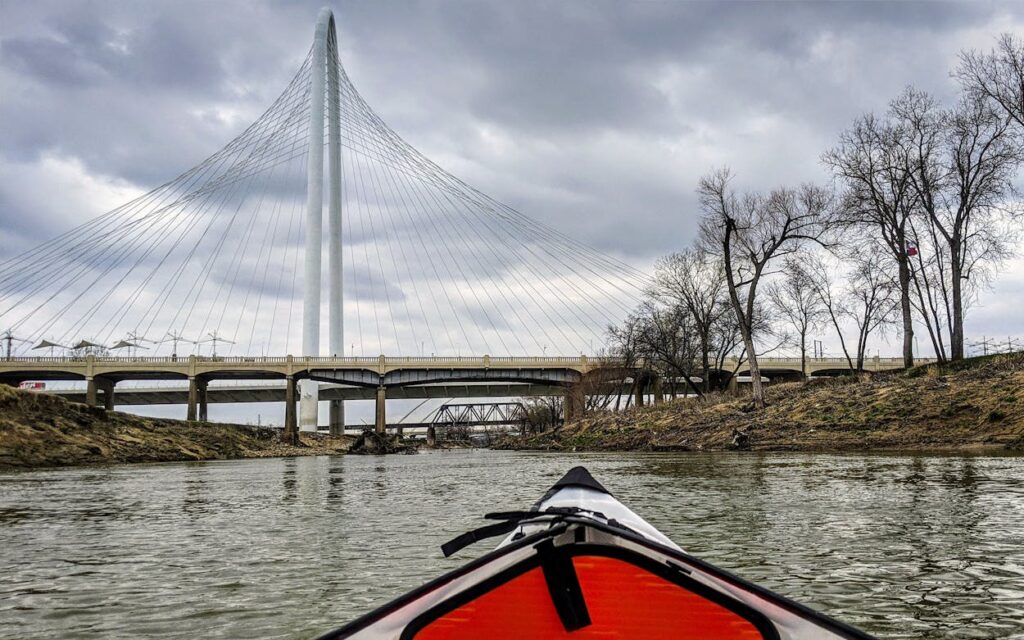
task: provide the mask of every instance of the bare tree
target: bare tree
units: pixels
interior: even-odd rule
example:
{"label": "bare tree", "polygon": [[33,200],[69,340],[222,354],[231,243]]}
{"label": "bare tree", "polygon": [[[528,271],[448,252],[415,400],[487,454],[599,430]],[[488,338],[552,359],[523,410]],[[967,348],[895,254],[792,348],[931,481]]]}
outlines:
{"label": "bare tree", "polygon": [[960,82],[966,92],[977,98],[987,100],[1000,109],[1020,127],[1024,127],[1024,43],[1020,43],[1010,34],[1006,33],[1000,37],[995,48],[986,53],[975,50],[961,52],[959,65],[953,74]]}
{"label": "bare tree", "polygon": [[[608,330],[610,353],[621,360],[623,368],[634,372],[632,379],[632,387],[626,401],[626,408],[628,408],[637,386],[643,383],[650,373],[640,369],[647,366],[640,349],[640,337],[642,325],[640,316],[635,312],[628,315],[620,326],[610,325]],[[616,395],[614,410],[620,410],[621,395]]]}
{"label": "bare tree", "polygon": [[703,395],[692,379],[699,352],[699,342],[695,323],[684,307],[677,305],[659,305],[652,300],[641,305],[638,311],[639,325],[637,344],[639,351],[655,371],[656,375],[673,380],[681,376],[693,392],[699,396]]}
{"label": "bare tree", "polygon": [[710,391],[712,357],[715,349],[714,338],[715,325],[723,315],[730,313],[724,266],[721,259],[697,248],[671,254],[658,260],[655,269],[655,283],[653,294],[655,298],[669,304],[677,305],[685,309],[692,319],[699,342],[702,384],[704,393]]}
{"label": "bare tree", "polygon": [[[743,340],[735,313],[731,312],[730,306],[729,313],[721,314],[712,327],[711,339],[714,368],[720,372],[724,372],[726,359],[732,355],[737,355],[737,368],[744,355],[742,351]],[[764,327],[764,315],[760,313],[755,313],[755,321],[761,320],[755,327],[754,335],[759,335]],[[738,368],[729,372],[730,376],[736,376]],[[718,383],[723,382],[720,376]]]}
{"label": "bare tree", "polygon": [[834,265],[828,264],[818,255],[809,255],[805,260],[804,269],[809,274],[811,283],[824,309],[824,314],[835,330],[848,365],[851,371],[856,369],[853,359],[849,351],[843,331],[842,324],[846,310],[843,293],[839,291],[836,282]]}
{"label": "bare tree", "polygon": [[[1013,181],[1024,154],[1010,118],[995,110],[988,101],[967,94],[952,110],[940,109],[934,99],[925,93],[908,89],[893,104],[893,112],[909,135],[906,155],[908,174],[917,197],[923,225],[934,250],[933,260],[939,261],[935,271],[940,279],[939,292],[949,294],[946,312],[951,360],[964,358],[964,315],[971,296],[971,281],[980,281],[1012,253],[1015,227],[1010,223],[1020,214],[1015,207]],[[940,319],[933,316],[930,320],[938,325]]]}
{"label": "bare tree", "polygon": [[701,242],[704,249],[722,258],[725,269],[728,293],[743,340],[751,375],[753,399],[756,407],[765,407],[764,393],[753,339],[758,288],[771,263],[792,254],[805,242],[823,243],[826,232],[830,226],[833,208],[831,193],[825,189],[806,184],[797,189],[780,188],[767,196],[754,193],[737,196],[729,187],[731,176],[726,168],[701,179],[698,190],[704,214],[701,229]]}
{"label": "bare tree", "polygon": [[[584,413],[597,410],[604,410],[609,408],[614,400],[618,399],[627,369],[621,366],[606,364],[597,367],[589,371],[580,381],[580,394],[584,400],[583,409]],[[599,358],[605,358],[610,354],[603,350],[595,355]]]}
{"label": "bare tree", "polygon": [[936,229],[925,220],[917,219],[915,223],[916,228],[914,234],[917,239],[916,254],[913,258],[913,281],[916,295],[914,305],[926,328],[936,359],[940,362],[945,362],[949,359],[948,346],[948,331],[952,310],[948,271],[949,260],[943,243],[938,236]]}
{"label": "bare tree", "polygon": [[845,299],[842,304],[842,313],[854,323],[859,331],[856,347],[856,371],[863,371],[869,336],[893,321],[898,307],[898,297],[897,288],[892,278],[878,262],[870,259],[860,259],[849,277]]}
{"label": "bare tree", "polygon": [[823,154],[823,161],[843,183],[845,190],[842,200],[844,222],[861,232],[866,232],[865,238],[878,241],[896,266],[900,297],[904,367],[913,366],[913,322],[911,296],[912,271],[907,248],[913,244],[911,220],[917,206],[917,194],[913,187],[908,164],[909,132],[894,122],[892,118],[880,119],[873,114],[867,114],[855,120],[852,126],[841,134],[837,146]]}
{"label": "bare tree", "polygon": [[780,317],[795,330],[799,346],[801,362],[801,375],[804,380],[807,376],[806,347],[806,339],[809,332],[821,325],[827,314],[823,302],[816,289],[811,276],[803,266],[799,258],[786,259],[780,278],[770,283],[766,289],[768,300]]}
{"label": "bare tree", "polygon": [[564,399],[559,396],[542,396],[536,397],[520,398],[526,410],[526,423],[529,430],[533,433],[541,432],[558,426],[562,421],[564,413]]}

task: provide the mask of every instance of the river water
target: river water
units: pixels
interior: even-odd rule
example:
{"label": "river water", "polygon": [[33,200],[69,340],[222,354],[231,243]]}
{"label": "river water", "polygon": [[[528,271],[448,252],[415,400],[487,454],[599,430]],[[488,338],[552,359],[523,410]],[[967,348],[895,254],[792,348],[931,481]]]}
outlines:
{"label": "river water", "polygon": [[438,547],[449,538],[483,523],[477,517],[487,511],[528,506],[569,467],[582,462],[618,497],[687,550],[775,590],[887,638],[1024,638],[1024,458],[881,455],[769,454],[543,454],[455,450],[409,456],[272,459],[30,471],[0,474],[0,637],[24,639],[126,637],[309,638],[491,548],[487,541],[444,560]]}

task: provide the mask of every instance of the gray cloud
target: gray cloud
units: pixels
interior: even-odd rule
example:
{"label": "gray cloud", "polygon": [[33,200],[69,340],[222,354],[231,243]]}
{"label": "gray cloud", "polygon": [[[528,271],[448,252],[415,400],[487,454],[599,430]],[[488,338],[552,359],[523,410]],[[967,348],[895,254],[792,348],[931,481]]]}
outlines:
{"label": "gray cloud", "polygon": [[[906,84],[913,83],[948,99],[957,89],[947,74],[959,48],[989,46],[996,33],[1019,28],[1022,10],[1016,3],[708,2],[601,2],[467,2],[347,3],[336,7],[340,46],[347,71],[368,102],[403,137],[441,165],[500,200],[595,247],[641,266],[693,239],[698,213],[694,190],[698,177],[713,166],[732,165],[742,187],[757,188],[828,179],[817,158],[855,115],[879,109]],[[320,0],[244,2],[154,1],[140,3],[52,1],[4,3],[0,9],[0,122],[0,237],[4,256],[102,212],[120,193],[151,189],[213,153],[258,117],[288,83],[307,53]],[[363,269],[353,276],[352,298],[377,304],[383,292]],[[391,217],[395,239],[405,237],[411,222]],[[417,277],[428,278],[421,255],[409,258]],[[452,248],[456,261],[474,247],[468,242]],[[985,331],[999,323],[983,311]],[[405,284],[387,292],[404,300]],[[273,190],[289,194],[295,185],[280,184]],[[351,241],[357,245],[366,231],[355,230]],[[494,262],[490,267],[503,274],[508,265]],[[244,270],[240,284],[258,279]]]}

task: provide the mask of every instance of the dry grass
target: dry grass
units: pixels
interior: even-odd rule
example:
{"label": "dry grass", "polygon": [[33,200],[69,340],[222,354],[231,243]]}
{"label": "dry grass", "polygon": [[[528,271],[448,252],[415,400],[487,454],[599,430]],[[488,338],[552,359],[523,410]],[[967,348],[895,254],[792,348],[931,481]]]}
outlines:
{"label": "dry grass", "polygon": [[278,443],[279,432],[273,429],[216,423],[192,423],[175,420],[146,418],[119,412],[110,412],[67,401],[57,397],[0,386],[0,467],[30,467],[112,463],[196,460],[340,453],[346,451],[352,439],[305,435],[302,447],[291,447]]}
{"label": "dry grass", "polygon": [[704,400],[684,399],[622,412],[590,414],[558,431],[521,441],[509,440],[503,446],[514,448],[588,450],[710,450],[731,448],[734,429],[749,433],[750,448],[765,450],[900,450],[923,449],[1024,448],[1024,353],[972,359],[951,365],[920,367],[907,371],[862,378],[849,377],[802,384],[783,384],[769,388],[767,409],[755,411],[749,399],[716,394]]}

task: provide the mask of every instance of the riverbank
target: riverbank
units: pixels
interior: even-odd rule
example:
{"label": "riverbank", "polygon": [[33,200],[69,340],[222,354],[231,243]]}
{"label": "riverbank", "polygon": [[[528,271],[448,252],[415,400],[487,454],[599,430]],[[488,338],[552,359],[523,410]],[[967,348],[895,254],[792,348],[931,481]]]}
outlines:
{"label": "riverbank", "polygon": [[705,400],[683,399],[625,411],[593,413],[554,431],[519,439],[508,438],[497,446],[508,449],[579,451],[684,451],[737,449],[737,432],[743,449],[778,451],[967,450],[1024,450],[1024,353],[971,359],[950,365],[928,365],[905,371],[860,378],[852,377],[770,386],[767,393],[768,408],[756,412],[749,398],[714,395]]}
{"label": "riverbank", "polygon": [[214,423],[193,423],[176,420],[149,418],[72,403],[58,397],[0,386],[0,468],[20,468],[116,463],[157,462],[336,454],[346,452],[353,439],[348,437],[332,437],[314,434],[302,434],[302,446],[281,445],[279,430],[241,425]]}

